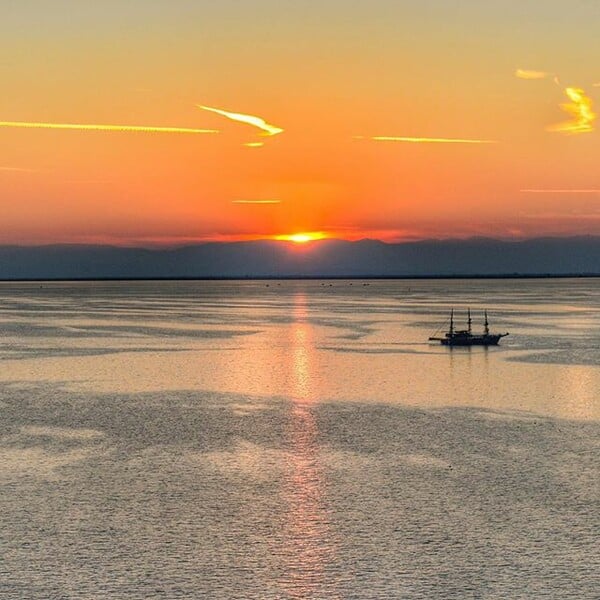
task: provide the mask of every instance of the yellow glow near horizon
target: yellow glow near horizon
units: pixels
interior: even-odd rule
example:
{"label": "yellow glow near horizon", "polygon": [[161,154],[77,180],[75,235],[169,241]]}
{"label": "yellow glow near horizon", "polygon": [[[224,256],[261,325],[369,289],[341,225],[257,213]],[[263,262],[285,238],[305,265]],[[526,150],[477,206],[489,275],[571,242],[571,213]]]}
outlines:
{"label": "yellow glow near horizon", "polygon": [[39,129],[72,130],[95,131],[133,132],[152,133],[176,133],[199,134],[206,134],[219,133],[219,130],[175,127],[139,126],[122,125],[82,124],[49,123],[41,122],[22,122],[0,121],[0,127]]}
{"label": "yellow glow near horizon", "polygon": [[274,238],[275,240],[280,241],[287,241],[299,244],[303,244],[314,241],[324,239],[328,236],[323,232],[299,232],[301,233],[279,235]]}
{"label": "yellow glow near horizon", "polygon": [[255,116],[241,113],[237,113],[201,105],[197,105],[198,108],[218,114],[232,120],[248,124],[263,130],[263,135],[272,136],[282,133],[285,130],[281,128],[268,123],[262,118]]}

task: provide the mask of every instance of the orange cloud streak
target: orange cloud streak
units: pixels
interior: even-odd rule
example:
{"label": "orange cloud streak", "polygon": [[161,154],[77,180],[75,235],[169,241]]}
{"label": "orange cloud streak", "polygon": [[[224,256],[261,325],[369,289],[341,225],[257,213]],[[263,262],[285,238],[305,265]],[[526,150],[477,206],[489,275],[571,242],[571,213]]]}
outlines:
{"label": "orange cloud streak", "polygon": [[0,166],[0,171],[3,172],[27,173],[31,173],[42,172],[38,169],[24,168],[20,167]]}
{"label": "orange cloud streak", "polygon": [[404,142],[407,143],[421,143],[456,144],[492,144],[499,143],[495,140],[464,139],[456,138],[438,138],[416,137],[379,136],[366,137],[364,136],[355,136],[355,139],[362,139],[374,141]]}
{"label": "orange cloud streak", "polygon": [[600,189],[522,189],[519,193],[544,194],[600,194]]}
{"label": "orange cloud streak", "polygon": [[232,203],[237,204],[256,204],[261,205],[276,204],[280,204],[282,200],[274,199],[269,199],[261,200],[259,199],[255,200],[249,199],[247,200],[243,199],[238,200],[232,200]]}
{"label": "orange cloud streak", "polygon": [[159,133],[175,133],[198,134],[205,134],[218,133],[218,130],[175,127],[137,126],[123,125],[82,124],[66,124],[35,122],[22,122],[0,121],[0,127],[39,129],[70,130],[97,131],[126,132]]}
{"label": "orange cloud streak", "polygon": [[528,80],[536,80],[552,78],[554,74],[546,72],[533,70],[517,69],[515,72],[515,76],[518,78]]}
{"label": "orange cloud streak", "polygon": [[281,128],[268,123],[263,119],[259,117],[251,115],[240,113],[231,112],[216,108],[200,105],[196,105],[200,109],[216,113],[229,119],[251,125],[260,129],[264,132],[262,135],[269,136],[273,136],[281,133],[285,130]]}

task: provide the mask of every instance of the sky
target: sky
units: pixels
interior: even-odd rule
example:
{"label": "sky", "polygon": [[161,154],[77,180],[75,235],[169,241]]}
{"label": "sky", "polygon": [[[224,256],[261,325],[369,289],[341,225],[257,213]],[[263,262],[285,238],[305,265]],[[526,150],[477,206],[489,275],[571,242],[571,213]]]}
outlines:
{"label": "sky", "polygon": [[392,241],[480,236],[522,238],[552,235],[600,234],[600,40],[600,3],[595,0],[455,0],[370,0],[218,0],[106,0],[99,2],[60,0],[5,0],[0,27],[0,244],[93,243],[124,245],[174,245],[206,240],[344,238]]}

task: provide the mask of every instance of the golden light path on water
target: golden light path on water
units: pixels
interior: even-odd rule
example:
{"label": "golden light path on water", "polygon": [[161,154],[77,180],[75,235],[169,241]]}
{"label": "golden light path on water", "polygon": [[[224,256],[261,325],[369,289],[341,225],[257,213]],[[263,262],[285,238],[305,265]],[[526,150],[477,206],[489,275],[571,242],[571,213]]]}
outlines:
{"label": "golden light path on water", "polygon": [[284,547],[283,552],[286,562],[280,584],[290,598],[298,599],[318,597],[323,587],[331,585],[328,566],[332,564],[335,557],[335,547],[324,495],[324,482],[320,464],[317,423],[313,410],[318,399],[315,395],[311,374],[316,351],[312,337],[312,327],[308,320],[309,312],[306,293],[299,291],[293,298],[293,324],[290,331],[291,359],[291,409],[289,429],[290,456],[283,484],[283,496],[288,506],[287,519],[284,529]]}

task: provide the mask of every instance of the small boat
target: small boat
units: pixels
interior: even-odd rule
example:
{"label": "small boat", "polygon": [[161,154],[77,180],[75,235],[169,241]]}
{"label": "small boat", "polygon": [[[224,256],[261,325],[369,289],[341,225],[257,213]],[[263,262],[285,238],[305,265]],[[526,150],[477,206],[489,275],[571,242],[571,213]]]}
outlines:
{"label": "small boat", "polygon": [[439,341],[442,345],[449,346],[485,346],[498,345],[500,339],[509,335],[509,333],[490,333],[487,311],[484,312],[485,318],[483,334],[476,334],[472,333],[472,322],[470,308],[468,311],[468,326],[466,330],[456,330],[454,326],[454,311],[451,310],[449,331],[442,337],[438,337],[434,336],[429,338],[430,341]]}

